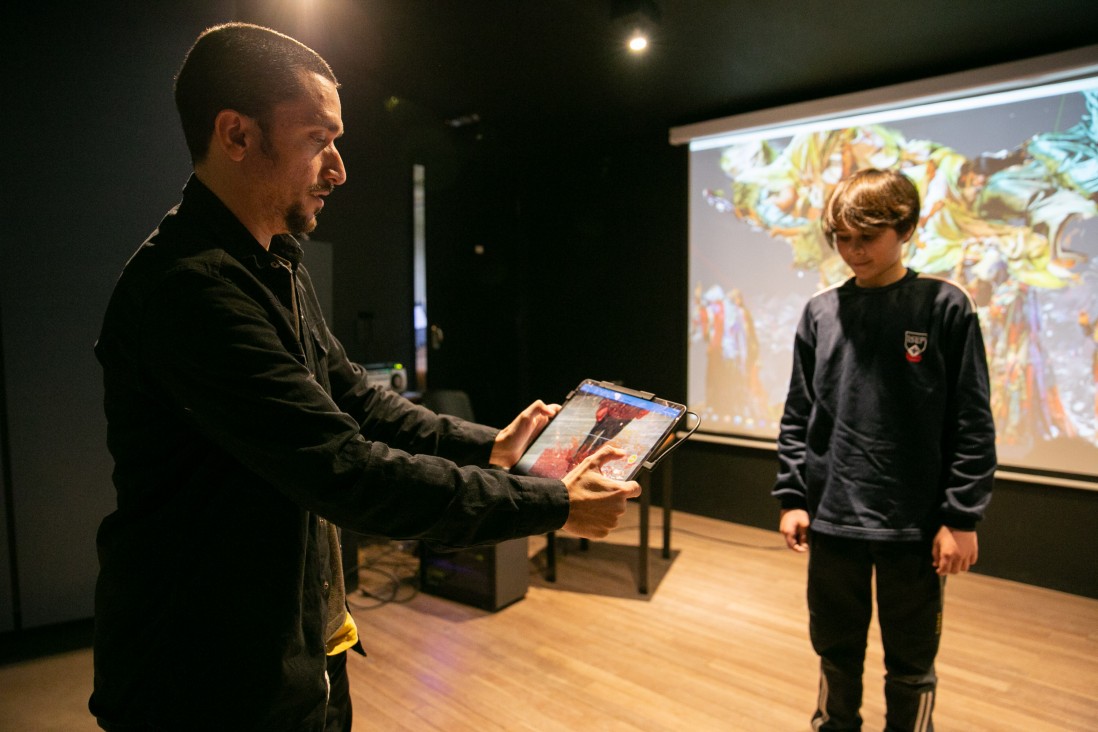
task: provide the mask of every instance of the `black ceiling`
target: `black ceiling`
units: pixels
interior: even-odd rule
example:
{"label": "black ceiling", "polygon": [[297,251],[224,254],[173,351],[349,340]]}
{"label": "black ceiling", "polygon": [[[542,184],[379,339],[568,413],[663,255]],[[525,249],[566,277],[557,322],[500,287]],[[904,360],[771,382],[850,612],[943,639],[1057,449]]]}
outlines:
{"label": "black ceiling", "polygon": [[[1098,44],[1098,0],[468,0],[189,0],[185,3],[106,2],[76,5],[62,13],[42,4],[24,3],[3,12],[8,38],[2,53],[20,63],[46,61],[56,53],[76,55],[102,37],[130,33],[143,52],[181,61],[186,42],[206,25],[234,19],[264,23],[297,37],[323,53],[344,84],[344,108],[391,95],[440,120],[477,114],[485,124],[510,128],[619,130],[642,129],[648,134],[668,127]],[[624,50],[629,22],[646,14],[636,12],[615,19],[615,8],[647,4],[658,8],[650,52],[638,58]],[[50,39],[73,39],[70,44],[42,42]]]}
{"label": "black ceiling", "polygon": [[647,0],[659,8],[651,49],[644,57],[631,56],[623,47],[628,21],[649,16],[643,12],[614,18],[619,0],[257,0],[244,10],[322,48],[350,91],[362,78],[445,119],[477,114],[488,124],[513,121],[618,128],[634,125],[666,127],[964,70],[1098,43],[1098,3],[1093,0],[751,0]]}

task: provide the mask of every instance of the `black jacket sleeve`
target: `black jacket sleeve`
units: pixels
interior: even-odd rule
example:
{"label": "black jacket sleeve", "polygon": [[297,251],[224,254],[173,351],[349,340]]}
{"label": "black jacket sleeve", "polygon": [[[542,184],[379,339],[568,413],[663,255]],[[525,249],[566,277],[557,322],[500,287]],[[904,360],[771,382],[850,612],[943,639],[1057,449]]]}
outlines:
{"label": "black jacket sleeve", "polygon": [[559,528],[567,518],[567,493],[559,481],[513,476],[502,471],[460,466],[442,456],[487,458],[494,431],[438,416],[365,384],[330,335],[322,345],[340,351],[331,354],[339,403],[324,390],[302,362],[289,352],[262,301],[263,292],[245,292],[240,282],[228,280],[215,272],[184,270],[165,277],[143,316],[140,356],[170,402],[197,431],[298,504],[349,529],[365,534],[430,538],[444,544],[467,545],[539,533]]}

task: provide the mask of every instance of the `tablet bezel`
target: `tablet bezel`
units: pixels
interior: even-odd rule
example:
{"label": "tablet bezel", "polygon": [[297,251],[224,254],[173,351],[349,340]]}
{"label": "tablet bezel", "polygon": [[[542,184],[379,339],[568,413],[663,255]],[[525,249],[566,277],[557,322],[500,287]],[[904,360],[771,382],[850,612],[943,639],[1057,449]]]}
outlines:
{"label": "tablet bezel", "polygon": [[[511,469],[513,473],[521,475],[537,475],[543,477],[563,478],[567,471],[561,475],[547,475],[543,472],[535,473],[531,472],[545,451],[552,449],[560,450],[559,439],[571,440],[570,449],[581,448],[585,438],[592,434],[593,423],[579,431],[560,432],[553,424],[560,425],[560,417],[569,418],[578,401],[594,397],[598,399],[609,398],[622,403],[636,405],[639,400],[649,412],[670,410],[673,416],[659,435],[653,439],[654,433],[648,434],[642,448],[630,453],[629,457],[607,463],[603,468],[603,473],[615,480],[632,480],[666,444],[687,411],[684,405],[660,398],[651,393],[632,390],[610,382],[585,379],[565,397],[560,411],[531,443]],[[628,425],[604,443],[614,444],[628,429]],[[544,440],[552,440],[553,444],[545,445]]]}

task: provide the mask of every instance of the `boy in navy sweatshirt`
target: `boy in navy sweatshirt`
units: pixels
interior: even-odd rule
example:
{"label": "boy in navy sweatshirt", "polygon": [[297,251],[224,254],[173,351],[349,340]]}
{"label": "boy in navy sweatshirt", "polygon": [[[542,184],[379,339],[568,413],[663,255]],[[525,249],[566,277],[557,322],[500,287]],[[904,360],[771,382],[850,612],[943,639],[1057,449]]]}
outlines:
{"label": "boy in navy sweatshirt", "polygon": [[936,682],[934,663],[940,640],[945,575],[967,571],[979,555],[975,529],[989,502],[996,460],[985,350],[975,307],[967,292],[955,283],[915,272],[902,264],[903,252],[919,218],[919,195],[912,181],[896,171],[863,170],[838,183],[823,213],[824,235],[855,274],[848,281],[817,293],[806,305],[796,335],[792,375],[778,442],[779,473],[773,494],[781,503],[780,530],[791,550],[809,553],[808,596],[811,641],[821,660],[819,700],[812,722],[816,730],[860,730],[864,657],[872,608],[872,577],[876,574],[877,606],[885,657],[886,730],[931,730]]}

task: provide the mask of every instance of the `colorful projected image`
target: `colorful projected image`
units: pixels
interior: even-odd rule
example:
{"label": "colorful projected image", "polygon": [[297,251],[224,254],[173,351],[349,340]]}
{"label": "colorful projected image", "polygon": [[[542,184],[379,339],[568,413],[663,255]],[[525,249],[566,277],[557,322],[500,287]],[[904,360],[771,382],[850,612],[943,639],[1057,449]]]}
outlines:
{"label": "colorful projected image", "polygon": [[780,138],[746,140],[692,153],[691,256],[692,291],[689,399],[707,431],[775,438],[788,380],[794,331],[803,305],[815,290],[843,281],[852,274],[823,238],[818,218],[834,185],[851,172],[868,167],[900,169],[914,181],[922,196],[922,215],[906,254],[908,265],[922,272],[947,277],[965,286],[977,303],[987,350],[1001,463],[1098,475],[1098,208],[1098,80],[1085,89],[975,109],[831,129],[811,129]]}

